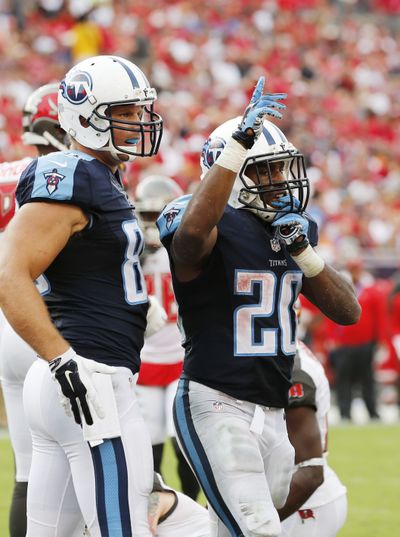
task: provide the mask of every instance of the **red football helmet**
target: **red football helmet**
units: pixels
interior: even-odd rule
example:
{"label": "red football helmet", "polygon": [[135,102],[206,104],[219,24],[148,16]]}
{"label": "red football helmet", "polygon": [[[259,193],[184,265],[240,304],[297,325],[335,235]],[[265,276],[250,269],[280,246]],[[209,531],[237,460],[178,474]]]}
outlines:
{"label": "red football helmet", "polygon": [[52,146],[57,150],[63,150],[67,149],[66,143],[66,133],[60,126],[58,116],[58,107],[57,103],[58,97],[58,84],[55,83],[42,86],[33,92],[28,99],[23,110],[23,126],[24,132],[22,136],[23,142],[27,145],[37,145]]}

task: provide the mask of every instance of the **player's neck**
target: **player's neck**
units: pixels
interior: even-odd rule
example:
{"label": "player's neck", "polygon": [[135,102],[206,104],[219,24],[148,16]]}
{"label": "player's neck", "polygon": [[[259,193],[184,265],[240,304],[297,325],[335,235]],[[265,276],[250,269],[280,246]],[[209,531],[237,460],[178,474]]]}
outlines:
{"label": "player's neck", "polygon": [[84,146],[75,140],[73,140],[71,144],[70,149],[79,151],[89,155],[93,157],[101,162],[105,165],[115,174],[118,168],[118,164],[114,160],[110,158],[110,154],[107,152],[98,151]]}

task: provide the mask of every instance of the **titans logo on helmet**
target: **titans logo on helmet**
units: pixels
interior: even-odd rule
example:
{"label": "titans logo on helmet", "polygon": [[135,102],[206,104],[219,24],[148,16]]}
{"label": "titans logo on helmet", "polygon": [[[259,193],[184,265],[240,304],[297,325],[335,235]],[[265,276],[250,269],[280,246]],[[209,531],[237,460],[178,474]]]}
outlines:
{"label": "titans logo on helmet", "polygon": [[60,87],[62,94],[67,100],[73,104],[82,104],[87,100],[92,88],[92,80],[89,74],[85,72],[78,72],[73,75],[67,79],[63,80]]}
{"label": "titans logo on helmet", "polygon": [[226,144],[225,140],[219,137],[212,140],[208,139],[205,143],[203,147],[202,154],[203,163],[207,168],[211,168],[222,152]]}
{"label": "titans logo on helmet", "polygon": [[48,192],[50,195],[54,193],[58,188],[59,183],[65,178],[65,175],[60,174],[57,169],[54,169],[50,172],[48,172],[43,174],[46,180],[46,188]]}

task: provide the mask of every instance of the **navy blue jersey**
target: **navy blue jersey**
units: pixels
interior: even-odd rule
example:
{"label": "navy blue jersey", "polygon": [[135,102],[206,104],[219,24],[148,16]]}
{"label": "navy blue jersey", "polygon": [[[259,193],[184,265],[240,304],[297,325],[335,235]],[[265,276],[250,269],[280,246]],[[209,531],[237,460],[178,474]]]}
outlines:
{"label": "navy blue jersey", "polygon": [[[199,276],[192,281],[183,283],[178,281],[171,261],[174,288],[184,333],[184,346],[185,350],[184,373],[187,377],[237,398],[268,406],[281,408],[287,406],[293,360],[296,350],[296,318],[293,306],[301,288],[303,274],[285,248],[273,241],[274,229],[248,210],[227,207],[218,225],[218,238],[211,255]],[[158,225],[163,243],[169,251],[173,234],[179,224],[190,197],[186,196],[168,205],[158,219]],[[317,225],[310,219],[309,240],[313,246],[317,241]]]}
{"label": "navy blue jersey", "polygon": [[54,324],[78,354],[111,365],[125,366],[137,373],[140,363],[139,354],[142,347],[148,304],[146,289],[138,258],[143,248],[143,238],[131,205],[122,187],[119,176],[114,175],[104,164],[83,152],[71,151],[52,153],[34,160],[22,174],[16,193],[18,205],[34,202],[65,203],[80,207],[90,220],[84,230],[72,236],[58,256],[38,280],[38,286],[44,298]]}

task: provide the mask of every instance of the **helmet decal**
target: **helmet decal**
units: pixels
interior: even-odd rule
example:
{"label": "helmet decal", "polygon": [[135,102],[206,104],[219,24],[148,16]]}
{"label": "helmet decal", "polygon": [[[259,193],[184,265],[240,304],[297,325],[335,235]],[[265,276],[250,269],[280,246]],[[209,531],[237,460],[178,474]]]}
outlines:
{"label": "helmet decal", "polygon": [[[123,67],[130,79],[132,84],[133,88],[137,88],[140,87],[139,81],[138,80],[133,71],[123,62],[117,58],[112,58]],[[145,80],[145,82],[148,86],[149,84],[146,78],[144,76]]]}
{"label": "helmet decal", "polygon": [[287,143],[287,139],[286,138],[280,129],[273,124],[271,122],[271,126],[270,124],[268,129],[264,126],[262,131],[269,145],[285,143]]}
{"label": "helmet decal", "polygon": [[72,104],[81,104],[85,102],[88,98],[91,91],[93,85],[92,80],[89,74],[85,72],[78,72],[71,77],[67,80],[63,80],[60,87],[62,95]]}
{"label": "helmet decal", "polygon": [[209,138],[203,146],[202,155],[203,160],[204,164],[207,168],[211,168],[222,152],[226,144],[225,139],[217,137],[213,139]]}

